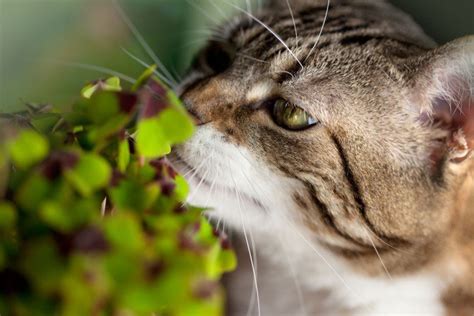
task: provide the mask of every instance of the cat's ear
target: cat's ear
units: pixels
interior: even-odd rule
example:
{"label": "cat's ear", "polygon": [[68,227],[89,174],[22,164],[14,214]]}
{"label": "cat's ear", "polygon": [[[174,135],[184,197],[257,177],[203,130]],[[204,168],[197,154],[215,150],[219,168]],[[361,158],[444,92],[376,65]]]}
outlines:
{"label": "cat's ear", "polygon": [[414,61],[412,69],[416,69],[416,73],[411,82],[411,101],[420,112],[420,121],[431,129],[436,135],[430,158],[435,166],[442,161],[449,161],[453,163],[460,163],[473,156],[474,146],[474,36],[469,36],[457,40],[435,49]]}

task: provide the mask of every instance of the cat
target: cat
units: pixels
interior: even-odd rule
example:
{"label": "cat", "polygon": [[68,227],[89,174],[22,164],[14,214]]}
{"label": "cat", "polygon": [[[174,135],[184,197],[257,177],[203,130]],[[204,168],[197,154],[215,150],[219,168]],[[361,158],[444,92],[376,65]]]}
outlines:
{"label": "cat", "polygon": [[218,38],[211,39],[196,59],[188,75],[179,88],[179,93],[197,124],[197,131],[191,140],[175,149],[170,158],[181,172],[188,173],[191,186],[190,203],[212,207],[209,214],[218,229],[231,234],[239,259],[239,269],[226,277],[228,315],[474,315],[474,108],[474,36],[467,36],[439,46],[407,15],[385,0],[272,0],[254,12],[238,8],[239,16],[224,24]]}

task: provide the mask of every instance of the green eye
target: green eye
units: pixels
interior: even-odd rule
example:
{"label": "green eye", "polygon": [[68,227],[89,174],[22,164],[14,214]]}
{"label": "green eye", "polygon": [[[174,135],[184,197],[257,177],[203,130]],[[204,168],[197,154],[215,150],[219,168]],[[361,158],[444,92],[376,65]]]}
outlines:
{"label": "green eye", "polygon": [[300,107],[294,105],[283,99],[279,99],[274,102],[273,109],[273,117],[275,121],[278,125],[282,127],[290,130],[297,131],[303,130],[315,125],[319,122],[315,119],[307,112]]}

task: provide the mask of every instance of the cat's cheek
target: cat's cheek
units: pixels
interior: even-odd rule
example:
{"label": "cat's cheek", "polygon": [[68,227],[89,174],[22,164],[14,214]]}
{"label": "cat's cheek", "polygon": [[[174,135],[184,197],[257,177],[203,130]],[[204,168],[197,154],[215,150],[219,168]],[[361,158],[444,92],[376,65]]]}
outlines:
{"label": "cat's cheek", "polygon": [[248,148],[230,143],[223,135],[210,125],[200,126],[192,139],[185,144],[177,147],[170,158],[180,172],[184,174],[190,185],[189,203],[211,209],[208,214],[239,230],[243,229],[242,221],[247,226],[255,226],[255,229],[259,229],[266,225],[272,225],[273,217],[283,218],[289,218],[293,215],[284,213],[295,209],[291,195],[293,185],[273,172],[264,164],[260,162]]}

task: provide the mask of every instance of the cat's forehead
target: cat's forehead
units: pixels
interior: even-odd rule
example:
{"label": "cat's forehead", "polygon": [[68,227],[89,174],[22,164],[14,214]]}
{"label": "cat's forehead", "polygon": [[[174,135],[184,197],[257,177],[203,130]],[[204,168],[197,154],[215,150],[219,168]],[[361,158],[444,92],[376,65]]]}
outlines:
{"label": "cat's forehead", "polygon": [[[381,62],[381,56],[393,54],[404,57],[416,54],[425,49],[432,47],[433,43],[411,19],[404,14],[398,15],[396,9],[384,1],[357,0],[353,1],[332,1],[328,7],[326,1],[298,1],[305,4],[289,6],[271,6],[260,12],[253,14],[244,13],[227,25],[225,33],[228,40],[236,48],[240,70],[243,65],[248,65],[260,72],[262,68],[271,73],[278,82],[305,68],[316,66],[320,69],[330,70],[341,66],[363,64],[375,55]],[[389,57],[385,62],[390,62]]]}

